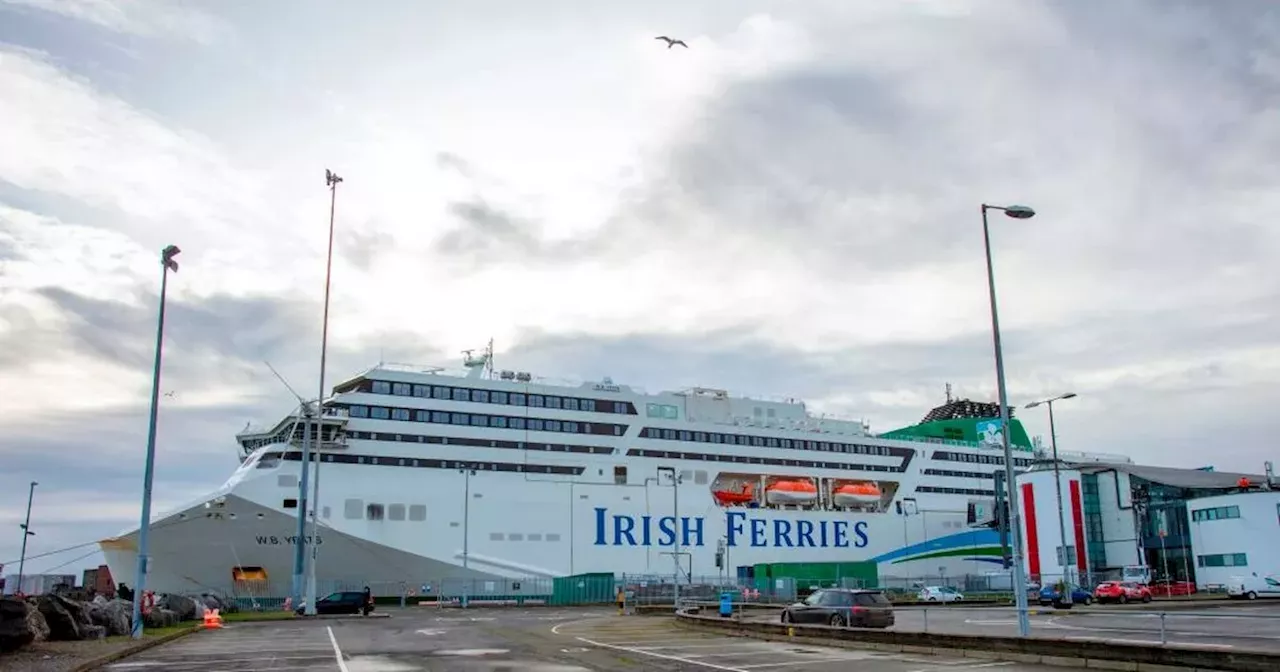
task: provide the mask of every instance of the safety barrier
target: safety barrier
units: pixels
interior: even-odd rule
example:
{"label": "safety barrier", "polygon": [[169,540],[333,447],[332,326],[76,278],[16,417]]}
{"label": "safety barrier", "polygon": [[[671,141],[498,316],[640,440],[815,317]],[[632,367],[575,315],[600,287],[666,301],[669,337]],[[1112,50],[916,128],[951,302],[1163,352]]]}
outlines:
{"label": "safety barrier", "polygon": [[1231,672],[1274,672],[1280,659],[1274,654],[1210,648],[1154,642],[1148,645],[1111,640],[1099,641],[1037,637],[1000,636],[833,627],[822,625],[801,625],[722,618],[718,616],[683,611],[676,614],[677,623],[685,627],[763,639],[852,648],[864,648],[915,653],[942,653],[984,659],[1068,666],[1103,667],[1138,670],[1174,667],[1220,670]]}

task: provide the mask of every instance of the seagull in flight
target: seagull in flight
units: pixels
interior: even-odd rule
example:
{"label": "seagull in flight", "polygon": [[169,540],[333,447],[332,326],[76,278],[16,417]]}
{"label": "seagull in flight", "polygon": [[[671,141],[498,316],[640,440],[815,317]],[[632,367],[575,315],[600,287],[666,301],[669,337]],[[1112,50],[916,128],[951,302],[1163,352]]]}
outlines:
{"label": "seagull in flight", "polygon": [[659,36],[654,38],[656,39],[666,41],[668,50],[677,44],[685,48],[688,48],[688,46],[684,41],[677,39],[673,39],[669,37],[665,36]]}

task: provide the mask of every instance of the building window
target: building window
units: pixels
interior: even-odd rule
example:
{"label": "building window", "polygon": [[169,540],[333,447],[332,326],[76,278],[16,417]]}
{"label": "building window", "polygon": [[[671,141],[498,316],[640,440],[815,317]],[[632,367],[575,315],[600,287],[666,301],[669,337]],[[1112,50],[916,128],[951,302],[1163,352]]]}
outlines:
{"label": "building window", "polygon": [[1204,555],[1197,556],[1197,567],[1243,567],[1247,566],[1247,554],[1243,553],[1231,553],[1225,554]]}
{"label": "building window", "polygon": [[1217,507],[1193,510],[1191,519],[1195,522],[1203,522],[1208,521],[1240,518],[1240,511],[1238,506],[1233,505],[1231,506]]}

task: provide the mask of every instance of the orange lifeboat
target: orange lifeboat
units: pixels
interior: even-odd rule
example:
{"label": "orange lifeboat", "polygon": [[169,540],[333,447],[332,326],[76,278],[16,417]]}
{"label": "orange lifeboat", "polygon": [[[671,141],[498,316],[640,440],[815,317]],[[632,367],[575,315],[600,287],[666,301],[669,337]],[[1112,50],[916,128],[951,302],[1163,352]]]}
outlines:
{"label": "orange lifeboat", "polygon": [[875,482],[856,482],[839,486],[833,491],[832,502],[837,506],[844,507],[879,502],[883,493],[880,488]]}
{"label": "orange lifeboat", "polygon": [[818,494],[816,486],[810,480],[778,480],[766,488],[766,503],[779,505],[794,504],[808,504],[816,500]]}
{"label": "orange lifeboat", "polygon": [[719,505],[725,506],[738,505],[750,503],[754,500],[753,488],[753,484],[748,482],[743,485],[741,491],[723,490],[713,490],[713,496]]}

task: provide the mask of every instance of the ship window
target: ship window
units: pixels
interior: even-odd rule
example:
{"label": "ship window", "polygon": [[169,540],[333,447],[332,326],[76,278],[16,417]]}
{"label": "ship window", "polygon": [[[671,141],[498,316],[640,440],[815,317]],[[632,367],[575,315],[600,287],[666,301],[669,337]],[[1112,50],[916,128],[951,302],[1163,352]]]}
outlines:
{"label": "ship window", "polygon": [[389,419],[390,415],[390,409],[383,407],[375,407],[377,406],[371,408],[371,417],[375,419]]}
{"label": "ship window", "polygon": [[[526,538],[530,541],[542,541],[542,533],[529,533]],[[514,585],[518,589],[519,584],[518,583]]]}
{"label": "ship window", "polygon": [[776,410],[772,408],[768,408],[770,409],[767,409],[767,417],[771,418],[776,417]]}
{"label": "ship window", "polygon": [[405,520],[405,515],[406,513],[404,504],[389,504],[387,511],[387,516],[390,521],[401,521]]}
{"label": "ship window", "polygon": [[384,517],[384,509],[383,504],[369,503],[366,508],[367,520],[382,520]]}
{"label": "ship window", "polygon": [[614,474],[615,484],[624,485],[627,483],[627,468],[624,466],[614,466]]}
{"label": "ship window", "polygon": [[596,412],[596,401],[589,399],[579,399],[580,410],[588,412]]}
{"label": "ship window", "polygon": [[344,518],[350,520],[360,520],[363,516],[364,508],[363,501],[359,499],[348,499],[344,501]]}
{"label": "ship window", "polygon": [[545,535],[545,540],[549,542],[560,542],[560,534],[556,533],[549,533]]}
{"label": "ship window", "polygon": [[771,437],[767,439],[768,447],[779,447],[779,439]]}
{"label": "ship window", "polygon": [[449,388],[440,386],[433,386],[433,398],[443,400],[448,400],[450,397],[450,392]]}
{"label": "ship window", "polygon": [[546,396],[545,399],[545,406],[548,408],[553,408],[557,409],[561,408],[561,398],[553,396]]}
{"label": "ship window", "polygon": [[625,402],[613,402],[613,412],[616,414],[627,414],[628,409]]}
{"label": "ship window", "polygon": [[545,402],[541,395],[534,395],[530,394],[532,395],[528,395],[528,405],[531,407],[543,407]]}
{"label": "ship window", "polygon": [[408,421],[410,418],[410,413],[408,409],[396,408],[392,410],[391,418],[395,420]]}
{"label": "ship window", "polygon": [[646,413],[647,417],[662,418],[662,407],[658,404],[650,403],[646,405]]}
{"label": "ship window", "polygon": [[393,384],[393,394],[401,396],[411,396],[411,385],[407,383],[400,383],[398,382]]}
{"label": "ship window", "polygon": [[331,516],[331,508],[328,506],[323,506],[322,509],[322,517],[325,519],[329,519]]}
{"label": "ship window", "polygon": [[476,426],[487,426],[488,422],[488,416],[480,414],[473,414],[471,417],[471,425]]}
{"label": "ship window", "polygon": [[522,533],[509,533],[506,538],[510,541],[523,541],[524,537]]}
{"label": "ship window", "polygon": [[567,410],[579,410],[579,400],[575,398],[564,398],[563,403],[563,407]]}
{"label": "ship window", "polygon": [[278,476],[278,486],[283,487],[298,487],[298,480],[297,476],[283,474]]}
{"label": "ship window", "polygon": [[293,498],[283,499],[282,505],[284,509],[296,509],[298,505],[297,499]]}
{"label": "ship window", "polygon": [[667,419],[678,419],[678,408],[673,405],[663,405],[663,417]]}
{"label": "ship window", "polygon": [[512,417],[508,419],[510,428],[515,429],[526,429],[526,423],[525,418]]}
{"label": "ship window", "polygon": [[540,419],[529,418],[527,422],[528,429],[534,431],[543,431],[543,421]]}
{"label": "ship window", "polygon": [[688,441],[692,440],[692,433],[686,430],[681,430],[679,433],[679,440],[684,441]]}
{"label": "ship window", "polygon": [[408,520],[415,522],[420,522],[425,520],[426,514],[426,509],[425,505],[417,504],[409,505],[408,512]]}
{"label": "ship window", "polygon": [[490,402],[496,404],[504,404],[508,403],[508,396],[506,392],[502,391],[493,391],[489,393],[490,395]]}
{"label": "ship window", "polygon": [[492,416],[490,420],[490,426],[496,427],[503,428],[507,426],[507,418],[502,416]]}
{"label": "ship window", "polygon": [[708,475],[706,471],[699,470],[694,472],[694,483],[697,485],[702,485],[707,483],[708,479]]}
{"label": "ship window", "polygon": [[431,422],[435,423],[446,424],[449,422],[449,415],[447,412],[437,411],[431,411]]}
{"label": "ship window", "polygon": [[455,401],[469,401],[470,397],[469,390],[462,388],[454,388],[452,391],[452,399]]}
{"label": "ship window", "polygon": [[613,425],[613,434],[616,436],[621,436],[623,433],[623,427],[618,425]]}
{"label": "ship window", "polygon": [[430,415],[428,411],[422,410],[417,410],[415,413],[415,421],[420,422],[430,422]]}
{"label": "ship window", "polygon": [[762,409],[759,407],[754,407],[753,410],[753,415],[757,417],[761,416],[762,414]]}
{"label": "ship window", "polygon": [[391,384],[386,381],[373,381],[371,389],[373,394],[391,394]]}
{"label": "ship window", "polygon": [[469,424],[468,414],[460,413],[452,413],[451,418],[452,424],[463,425]]}
{"label": "ship window", "polygon": [[501,541],[504,539],[504,535],[501,533],[490,533],[489,537],[491,541]]}
{"label": "ship window", "polygon": [[471,393],[471,401],[479,403],[489,403],[489,392],[485,390],[473,390]]}
{"label": "ship window", "polygon": [[526,405],[526,398],[525,394],[521,393],[511,393],[509,396],[509,405],[524,406]]}
{"label": "ship window", "polygon": [[368,417],[369,411],[368,406],[358,405],[354,405],[349,408],[349,417],[364,418]]}
{"label": "ship window", "polygon": [[545,427],[547,431],[561,431],[561,422],[557,420],[545,420]]}
{"label": "ship window", "polygon": [[413,396],[418,397],[430,397],[430,386],[426,385],[416,384],[413,387]]}

